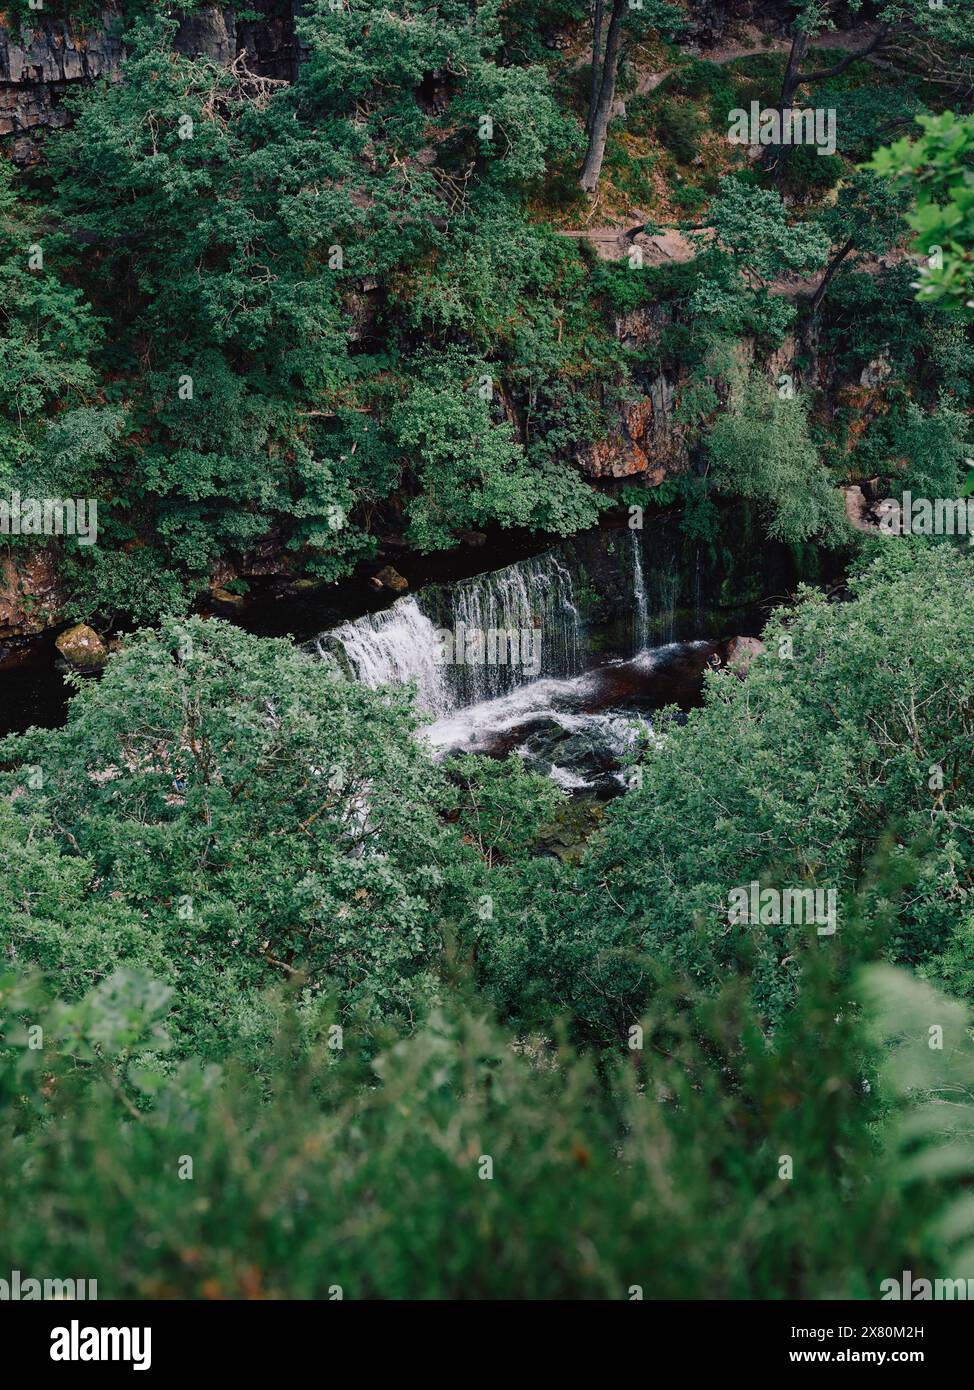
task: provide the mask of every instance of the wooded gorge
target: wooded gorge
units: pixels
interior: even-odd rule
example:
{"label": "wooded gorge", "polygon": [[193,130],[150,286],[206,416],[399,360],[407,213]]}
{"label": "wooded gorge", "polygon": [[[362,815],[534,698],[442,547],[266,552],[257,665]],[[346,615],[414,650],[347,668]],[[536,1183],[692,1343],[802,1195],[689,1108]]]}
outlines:
{"label": "wooded gorge", "polygon": [[974,1280],[969,1194],[974,1168],[974,567],[974,9],[964,0],[262,0],[244,9],[153,0],[7,0],[0,25],[0,838],[7,872],[0,912],[0,1271],[96,1280],[102,1299],[878,1300],[902,1280]]}

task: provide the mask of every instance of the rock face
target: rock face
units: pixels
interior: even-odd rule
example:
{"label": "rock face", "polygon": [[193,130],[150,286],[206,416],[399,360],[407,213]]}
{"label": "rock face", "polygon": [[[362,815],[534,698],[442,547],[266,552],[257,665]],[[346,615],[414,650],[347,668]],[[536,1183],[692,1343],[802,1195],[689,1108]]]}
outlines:
{"label": "rock face", "polygon": [[204,57],[218,64],[224,65],[230,63],[236,55],[236,28],[233,13],[214,6],[204,6],[182,18],[174,42],[177,51],[191,58]]}
{"label": "rock face", "polygon": [[592,479],[637,477],[648,486],[657,486],[681,466],[680,449],[671,427],[670,416],[675,389],[661,376],[651,384],[649,394],[641,399],[623,404],[619,411],[619,428],[581,451],[578,460],[584,472]]}
{"label": "rock face", "polygon": [[713,47],[725,39],[732,25],[753,19],[759,6],[749,0],[689,0],[687,7],[687,19],[691,41],[704,47]]}
{"label": "rock face", "polygon": [[64,92],[73,84],[90,81],[117,71],[125,52],[117,32],[117,17],[107,8],[89,27],[74,30],[66,21],[38,14],[35,27],[15,33],[0,27],[0,136],[11,137],[10,152],[16,163],[25,164],[37,157],[37,133],[68,124],[69,117],[60,104]]}
{"label": "rock face", "polygon": [[[674,423],[673,414],[678,384],[675,372],[659,371],[653,376],[637,371],[634,382],[641,396],[618,406],[617,427],[595,442],[578,450],[577,463],[591,479],[618,479],[639,477],[640,482],[652,487],[686,468],[687,460],[682,433]],[[672,320],[672,314],[666,305],[654,305],[619,314],[615,321],[615,335],[623,347],[634,352],[642,352],[658,342]]]}
{"label": "rock face", "polygon": [[108,649],[96,631],[85,624],[80,624],[71,628],[57,638],[55,644],[58,650],[73,668],[82,672],[90,672],[102,669],[108,660]]}
{"label": "rock face", "polygon": [[49,549],[15,552],[5,555],[0,563],[0,638],[34,636],[59,622],[63,597],[59,583],[54,554]]}
{"label": "rock face", "polygon": [[[37,161],[44,131],[68,125],[70,117],[62,105],[64,93],[78,84],[109,76],[118,70],[125,56],[118,11],[107,5],[96,18],[81,26],[39,11],[22,30],[0,27],[0,145],[19,166]],[[259,18],[238,21],[232,8],[207,4],[183,17],[174,40],[176,51],[226,66],[241,54],[250,72],[260,76],[291,79],[296,73],[299,56],[293,25],[293,15],[300,7],[300,0],[255,0],[252,12],[259,12]]]}

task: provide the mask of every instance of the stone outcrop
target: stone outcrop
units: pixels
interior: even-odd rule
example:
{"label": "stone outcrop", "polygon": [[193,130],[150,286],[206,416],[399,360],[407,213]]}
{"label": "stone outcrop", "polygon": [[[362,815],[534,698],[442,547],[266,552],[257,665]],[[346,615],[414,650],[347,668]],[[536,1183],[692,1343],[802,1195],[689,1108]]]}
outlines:
{"label": "stone outcrop", "polygon": [[29,163],[37,156],[39,132],[66,125],[70,118],[60,103],[64,94],[72,85],[108,75],[117,70],[124,56],[116,14],[107,9],[89,26],[77,29],[64,20],[38,14],[34,27],[16,31],[0,28],[0,136],[10,138],[9,152],[16,163]]}
{"label": "stone outcrop", "polygon": [[[641,369],[633,378],[640,395],[619,405],[617,415],[617,425],[598,440],[579,449],[577,461],[584,473],[591,479],[639,478],[640,483],[653,487],[685,469],[687,461],[682,432],[673,419],[678,380],[673,372],[659,371],[653,376]],[[672,313],[667,305],[653,305],[618,314],[615,321],[615,334],[621,345],[634,353],[645,354],[672,322]]]}
{"label": "stone outcrop", "polygon": [[[63,95],[74,87],[117,72],[125,56],[121,21],[116,10],[107,5],[98,15],[83,25],[39,11],[24,28],[0,28],[0,145],[19,166],[37,161],[45,131],[68,125],[71,116],[63,107]],[[176,51],[226,66],[242,55],[248,70],[257,76],[292,79],[300,56],[294,32],[292,11],[300,8],[300,0],[254,0],[261,17],[238,20],[232,8],[206,4],[182,18],[174,40]]]}
{"label": "stone outcrop", "polygon": [[233,61],[237,54],[236,27],[233,12],[214,6],[204,6],[182,18],[174,42],[177,51],[191,58],[207,58],[220,65],[226,65]]}
{"label": "stone outcrop", "polygon": [[663,375],[651,384],[648,394],[637,400],[623,403],[619,409],[619,427],[580,451],[578,461],[586,475],[594,479],[638,477],[647,486],[656,486],[683,467],[682,449],[672,427],[671,416],[675,389]]}

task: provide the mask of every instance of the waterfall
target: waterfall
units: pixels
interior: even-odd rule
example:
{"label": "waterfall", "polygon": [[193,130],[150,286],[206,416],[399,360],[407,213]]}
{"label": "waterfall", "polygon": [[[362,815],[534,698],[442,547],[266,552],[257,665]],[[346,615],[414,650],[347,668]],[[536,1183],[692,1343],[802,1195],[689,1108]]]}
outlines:
{"label": "waterfall", "polygon": [[327,660],[344,659],[343,665],[354,678],[372,688],[385,684],[402,684],[415,680],[420,706],[440,715],[452,707],[440,658],[440,642],[433,624],[422,611],[414,596],[398,599],[390,608],[346,623],[319,636],[314,645],[319,655]]}
{"label": "waterfall", "polygon": [[663,645],[669,644],[675,641],[677,610],[681,597],[681,575],[678,563],[666,549],[654,559],[647,574],[644,564],[643,533],[635,529],[629,531],[631,544],[632,624],[633,656]]}
{"label": "waterfall", "polygon": [[584,657],[583,627],[570,572],[556,552],[551,552],[457,583],[450,589],[434,588],[397,600],[390,608],[346,623],[320,635],[313,646],[324,659],[338,660],[349,673],[367,686],[416,682],[420,705],[436,715],[506,694],[541,677],[571,677],[582,672]]}
{"label": "waterfall", "polygon": [[553,551],[457,584],[451,596],[451,625],[457,635],[457,646],[462,636],[469,645],[471,633],[518,634],[518,641],[506,643],[519,659],[511,661],[466,661],[450,666],[448,678],[459,705],[477,703],[509,692],[539,676],[566,677],[581,673],[583,662],[583,625],[575,598],[571,573],[557,554]]}
{"label": "waterfall", "polygon": [[630,532],[632,547],[633,584],[634,600],[633,610],[634,616],[634,655],[647,650],[650,644],[650,628],[648,599],[645,582],[642,555],[642,532],[633,528]]}

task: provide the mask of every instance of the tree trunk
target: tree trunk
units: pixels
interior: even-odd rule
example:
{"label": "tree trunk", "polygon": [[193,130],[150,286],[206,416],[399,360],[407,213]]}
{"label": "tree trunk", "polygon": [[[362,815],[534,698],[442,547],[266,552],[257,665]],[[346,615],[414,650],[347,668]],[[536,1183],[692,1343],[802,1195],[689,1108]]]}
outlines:
{"label": "tree trunk", "polygon": [[623,21],[626,13],[628,0],[613,0],[612,16],[609,24],[604,58],[602,63],[598,95],[590,129],[588,146],[580,178],[581,187],[588,193],[593,193],[597,188],[600,175],[621,55],[623,32]]}
{"label": "tree trunk", "polygon": [[801,67],[806,55],[808,47],[808,36],[803,32],[797,32],[794,36],[792,45],[782,84],[781,92],[779,100],[779,109],[783,111],[790,107],[793,96],[801,80]]}
{"label": "tree trunk", "polygon": [[586,125],[586,133],[590,136],[593,126],[598,97],[604,13],[604,0],[595,0],[593,41],[589,104]]}
{"label": "tree trunk", "polygon": [[813,314],[817,314],[819,308],[824,298],[832,279],[842,263],[852,250],[854,246],[853,240],[849,239],[831,259],[821,282],[812,299],[811,304]]}
{"label": "tree trunk", "polygon": [[[786,111],[791,107],[793,98],[802,80],[801,68],[808,50],[808,35],[799,30],[794,36],[782,84],[778,105],[782,120],[782,130]],[[785,168],[787,147],[775,146],[770,149],[765,164],[772,174],[776,186],[781,184]]]}
{"label": "tree trunk", "polygon": [[[809,72],[802,72],[802,65],[808,53],[809,41],[807,34],[798,31],[794,36],[779,100],[779,108],[784,120],[784,112],[790,108],[797,89],[806,84],[812,84],[839,76],[854,63],[869,56],[884,45],[892,32],[892,23],[884,22],[879,25],[869,41],[862,49],[848,54],[831,68]],[[777,147],[774,163],[769,166],[773,169],[776,185],[781,182],[790,146]]]}

